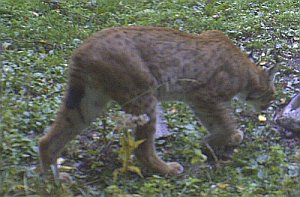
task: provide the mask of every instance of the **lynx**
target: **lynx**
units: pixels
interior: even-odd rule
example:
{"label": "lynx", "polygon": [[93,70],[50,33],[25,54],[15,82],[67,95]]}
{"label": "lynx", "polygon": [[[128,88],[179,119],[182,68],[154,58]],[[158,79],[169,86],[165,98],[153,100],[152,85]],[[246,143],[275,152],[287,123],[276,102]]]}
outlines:
{"label": "lynx", "polygon": [[147,123],[136,128],[135,135],[137,140],[142,139],[146,140],[136,149],[135,155],[142,164],[158,173],[175,175],[183,172],[183,167],[178,162],[166,162],[157,156],[154,143],[155,125],[157,117],[156,108],[158,101],[183,101],[189,105],[202,124],[210,132],[204,140],[214,148],[241,144],[244,135],[237,127],[230,108],[231,99],[237,95],[253,104],[258,110],[266,108],[273,97],[275,89],[272,80],[276,69],[272,68],[266,70],[260,69],[247,58],[222,32],[214,30],[205,32],[198,35],[185,33],[180,31],[165,28],[153,27],[120,27],[102,30],[89,38],[74,52],[69,64],[69,81],[62,105],[55,121],[46,135],[40,139],[39,147],[41,164],[44,173],[53,165],[64,146],[93,121],[101,112],[103,113],[108,102],[112,100],[116,101],[126,113],[134,115],[146,114],[150,119]]}

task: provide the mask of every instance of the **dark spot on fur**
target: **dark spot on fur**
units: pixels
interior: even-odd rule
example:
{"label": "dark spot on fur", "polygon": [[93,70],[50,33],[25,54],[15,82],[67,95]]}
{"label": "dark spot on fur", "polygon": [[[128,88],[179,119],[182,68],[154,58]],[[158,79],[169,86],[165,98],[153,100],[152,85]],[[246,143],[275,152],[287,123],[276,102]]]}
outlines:
{"label": "dark spot on fur", "polygon": [[177,43],[175,48],[178,49],[180,49],[184,44],[184,42],[180,42],[178,43]]}
{"label": "dark spot on fur", "polygon": [[199,68],[195,68],[193,69],[194,73],[195,73],[199,71]]}
{"label": "dark spot on fur", "polygon": [[121,38],[121,35],[119,34],[117,34],[113,37],[116,39]]}
{"label": "dark spot on fur", "polygon": [[197,65],[199,63],[198,59],[195,59],[191,62],[193,62],[193,64]]}
{"label": "dark spot on fur", "polygon": [[143,34],[139,32],[140,33],[135,34],[133,37],[134,40],[139,40],[143,39]]}
{"label": "dark spot on fur", "polygon": [[128,39],[125,39],[125,44],[128,45],[132,42]]}
{"label": "dark spot on fur", "polygon": [[71,119],[68,117],[66,117],[66,121],[69,123],[71,123]]}
{"label": "dark spot on fur", "polygon": [[197,42],[196,44],[196,48],[198,48],[198,49],[204,46],[203,45],[201,42]]}
{"label": "dark spot on fur", "polygon": [[69,109],[74,109],[79,107],[82,97],[83,99],[84,94],[84,90],[81,88],[74,87],[70,87],[68,90],[66,101],[66,107]]}
{"label": "dark spot on fur", "polygon": [[123,46],[124,45],[122,41],[121,41],[117,43],[119,47]]}
{"label": "dark spot on fur", "polygon": [[185,66],[186,68],[185,64],[182,69],[182,73],[185,74],[186,72]]}

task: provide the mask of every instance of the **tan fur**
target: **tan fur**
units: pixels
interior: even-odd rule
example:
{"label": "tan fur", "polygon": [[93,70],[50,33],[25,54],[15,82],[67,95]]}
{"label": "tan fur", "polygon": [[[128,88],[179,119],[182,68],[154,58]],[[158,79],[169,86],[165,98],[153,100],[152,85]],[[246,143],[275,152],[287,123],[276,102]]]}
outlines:
{"label": "tan fur", "polygon": [[167,163],[160,159],[155,152],[154,139],[156,116],[156,105],[159,100],[176,100],[186,102],[192,109],[210,133],[205,140],[213,147],[220,147],[228,145],[238,145],[243,140],[243,133],[239,131],[231,114],[230,105],[231,98],[238,94],[246,100],[253,101],[258,108],[267,106],[273,97],[274,89],[272,82],[273,71],[266,72],[255,65],[220,31],[208,31],[199,35],[189,34],[174,30],[164,28],[148,27],[125,27],[107,29],[99,32],[87,39],[75,52],[70,62],[68,90],[66,91],[65,98],[57,117],[49,132],[40,141],[40,158],[44,172],[53,164],[64,146],[83,129],[87,127],[105,108],[106,104],[111,100],[117,101],[127,113],[135,115],[146,114],[150,117],[150,122],[136,129],[136,139],[145,139],[136,152],[137,158],[146,166],[158,172],[165,174],[178,174],[183,170],[182,166],[175,162]]}

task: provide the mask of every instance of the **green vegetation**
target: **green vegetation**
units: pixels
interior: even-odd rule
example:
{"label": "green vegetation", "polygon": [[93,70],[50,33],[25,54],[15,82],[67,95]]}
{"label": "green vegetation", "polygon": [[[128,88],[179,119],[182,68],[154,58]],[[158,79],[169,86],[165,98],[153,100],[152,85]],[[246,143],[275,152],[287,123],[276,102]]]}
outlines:
{"label": "green vegetation", "polygon": [[[0,41],[2,45],[0,87],[1,94],[0,107],[0,196],[156,196],[296,196],[300,193],[299,140],[287,139],[282,129],[271,121],[276,110],[290,99],[300,89],[299,70],[289,66],[290,60],[299,55],[300,29],[300,13],[298,0],[272,0],[268,1],[228,0],[201,1],[191,0],[107,0],[64,1],[60,0],[0,0]],[[73,177],[73,182],[55,183],[49,180],[42,180],[35,168],[38,164],[38,156],[37,143],[44,130],[52,121],[59,106],[66,83],[67,63],[72,52],[86,37],[103,28],[126,25],[149,25],[169,27],[184,31],[197,33],[210,29],[221,29],[256,62],[261,65],[270,66],[275,58],[279,58],[281,67],[276,83],[277,91],[276,100],[264,115],[268,121],[258,120],[258,116],[239,103],[234,103],[241,127],[245,134],[245,139],[241,147],[237,149],[232,161],[216,169],[203,159],[200,142],[206,131],[198,124],[189,110],[181,103],[164,103],[165,113],[171,135],[157,140],[158,149],[164,159],[168,161],[178,160],[185,168],[184,174],[174,177],[166,177],[143,171],[143,178],[133,173],[120,174],[117,180],[113,181],[113,171],[123,166],[118,157],[120,147],[119,136],[113,132],[116,127],[115,116],[120,113],[118,106],[111,106],[105,117],[94,124],[86,133],[79,136],[68,145],[60,160],[61,171],[69,173]],[[298,150],[298,159],[295,155]]]}

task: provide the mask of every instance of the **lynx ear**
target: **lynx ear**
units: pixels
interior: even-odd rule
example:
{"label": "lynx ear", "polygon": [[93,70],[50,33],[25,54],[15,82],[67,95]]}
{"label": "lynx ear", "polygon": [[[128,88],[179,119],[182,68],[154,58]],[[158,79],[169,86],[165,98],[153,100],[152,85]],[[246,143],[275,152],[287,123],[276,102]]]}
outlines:
{"label": "lynx ear", "polygon": [[275,64],[275,65],[269,68],[264,69],[265,71],[268,75],[270,80],[274,81],[274,79],[276,75],[279,70],[279,68],[278,64]]}

